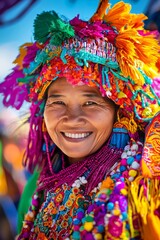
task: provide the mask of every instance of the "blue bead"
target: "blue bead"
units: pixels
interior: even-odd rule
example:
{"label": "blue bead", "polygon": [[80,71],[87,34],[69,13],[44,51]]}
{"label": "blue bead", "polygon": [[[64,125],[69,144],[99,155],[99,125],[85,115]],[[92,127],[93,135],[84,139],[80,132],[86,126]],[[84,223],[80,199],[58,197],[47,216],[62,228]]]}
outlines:
{"label": "blue bead", "polygon": [[122,219],[123,221],[127,219],[128,217],[128,216],[127,212],[123,212],[122,215]]}
{"label": "blue bead", "polygon": [[124,177],[120,177],[120,181],[122,182],[126,182],[125,181]]}
{"label": "blue bead", "polygon": [[53,145],[49,146],[49,150],[50,152],[54,149],[55,145],[56,144],[51,144]]}
{"label": "blue bead", "polygon": [[133,163],[134,159],[134,157],[129,157],[127,160],[127,164],[130,165]]}
{"label": "blue bead", "polygon": [[122,173],[115,173],[111,176],[112,180],[114,178],[119,178],[121,174]]}
{"label": "blue bead", "polygon": [[84,209],[83,208],[79,208],[77,211],[77,213],[80,212],[84,212]]}
{"label": "blue bead", "polygon": [[111,202],[110,201],[107,205],[107,209],[109,210],[113,210],[114,208],[114,204]]}
{"label": "blue bead", "polygon": [[124,166],[120,166],[120,171],[122,172],[126,170],[126,167]]}
{"label": "blue bead", "polygon": [[99,233],[105,232],[104,231],[104,226],[103,225],[99,225],[97,228]]}
{"label": "blue bead", "polygon": [[126,229],[129,230],[130,230],[130,227],[128,223],[126,225]]}
{"label": "blue bead", "polygon": [[135,159],[136,157],[136,160],[141,160],[142,155],[141,154],[137,154],[139,155],[136,155]]}
{"label": "blue bead", "polygon": [[78,219],[74,219],[74,225],[79,225],[80,224],[80,220]]}
{"label": "blue bead", "polygon": [[80,233],[77,231],[75,231],[72,236],[74,238],[72,239],[76,239],[79,240],[80,238]]}
{"label": "blue bead", "polygon": [[45,142],[42,146],[42,151],[45,152],[46,150],[46,146]]}
{"label": "blue bead", "polygon": [[100,201],[98,201],[96,202],[97,206],[101,206],[102,204],[102,202]]}

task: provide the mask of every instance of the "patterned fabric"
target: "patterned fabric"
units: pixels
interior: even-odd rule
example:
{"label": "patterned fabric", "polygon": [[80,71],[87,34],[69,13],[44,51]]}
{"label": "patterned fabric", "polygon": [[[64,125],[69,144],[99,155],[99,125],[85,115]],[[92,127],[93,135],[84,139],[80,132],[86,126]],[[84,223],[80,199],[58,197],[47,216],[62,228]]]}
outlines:
{"label": "patterned fabric", "polygon": [[57,189],[54,193],[48,192],[45,202],[42,205],[34,223],[34,233],[30,235],[30,239],[41,238],[45,236],[49,239],[64,239],[70,236],[70,235],[73,230],[73,220],[77,214],[81,213],[82,216],[94,199],[94,193],[88,195],[84,195],[84,190],[82,185],[81,189],[76,187],[72,188],[66,185],[61,186],[63,187]]}
{"label": "patterned fabric", "polygon": [[145,147],[144,145],[142,160],[142,167],[144,175],[144,176],[148,175],[150,177],[156,177],[160,176],[160,114],[157,114],[154,118],[149,126],[147,127],[146,132]]}

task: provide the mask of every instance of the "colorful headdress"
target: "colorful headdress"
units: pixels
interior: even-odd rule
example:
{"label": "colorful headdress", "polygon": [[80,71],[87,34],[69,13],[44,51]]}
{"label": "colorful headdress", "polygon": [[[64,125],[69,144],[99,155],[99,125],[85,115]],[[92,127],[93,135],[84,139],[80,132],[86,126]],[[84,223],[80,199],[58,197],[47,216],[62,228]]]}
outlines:
{"label": "colorful headdress", "polygon": [[[111,8],[107,1],[101,0],[97,11],[89,21],[83,21],[78,16],[69,21],[60,17],[54,11],[44,12],[38,15],[34,23],[34,43],[27,43],[20,47],[20,54],[14,62],[16,66],[11,74],[7,76],[4,82],[0,84],[0,92],[4,93],[4,98],[3,102],[5,106],[12,106],[17,109],[21,107],[24,101],[31,102],[30,130],[27,157],[32,159],[32,162],[36,162],[35,158],[35,150],[41,153],[41,144],[37,144],[42,137],[42,124],[44,101],[43,97],[46,90],[51,83],[59,77],[66,77],[69,82],[74,85],[79,85],[86,84],[90,86],[98,86],[103,96],[107,96],[120,106],[120,110],[124,116],[132,117],[139,125],[141,129],[150,121],[160,109],[160,92],[156,92],[156,77],[158,76],[160,64],[160,48],[156,39],[156,33],[145,31],[143,27],[143,21],[147,17],[143,14],[130,14],[131,6],[122,2],[117,3]],[[39,150],[36,149],[39,145]]]}

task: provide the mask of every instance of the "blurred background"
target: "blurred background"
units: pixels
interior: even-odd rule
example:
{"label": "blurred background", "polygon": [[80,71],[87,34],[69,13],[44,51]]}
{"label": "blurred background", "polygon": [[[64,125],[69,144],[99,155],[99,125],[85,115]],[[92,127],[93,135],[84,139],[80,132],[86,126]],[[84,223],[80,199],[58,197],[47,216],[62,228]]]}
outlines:
{"label": "blurred background", "polygon": [[[29,107],[29,104],[24,104],[23,109],[19,111],[9,108],[4,108],[2,102],[3,100],[0,94],[0,240],[13,240],[16,234],[17,218],[17,209],[20,197],[26,182],[29,179],[30,175],[22,166],[22,158],[26,144],[28,129],[28,125],[23,123]],[[10,73],[13,66],[12,62],[18,54],[18,50],[19,46],[26,42],[30,42],[34,40],[32,35],[33,31],[33,22],[37,14],[43,11],[54,10],[60,14],[65,15],[68,19],[72,18],[79,13],[82,19],[87,20],[92,16],[98,6],[99,0],[20,0],[0,0],[0,82],[4,79],[7,74]],[[144,13],[149,17],[145,24],[146,29],[158,29],[160,32],[160,0],[129,0],[127,1],[123,1],[132,4],[132,13]],[[109,3],[114,4],[119,1],[113,0]]]}

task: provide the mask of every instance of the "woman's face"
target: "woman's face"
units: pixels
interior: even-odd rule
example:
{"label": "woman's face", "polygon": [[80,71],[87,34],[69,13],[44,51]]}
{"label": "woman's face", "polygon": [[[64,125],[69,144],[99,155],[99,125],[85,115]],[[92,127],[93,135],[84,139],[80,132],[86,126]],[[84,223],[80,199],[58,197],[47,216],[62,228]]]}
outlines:
{"label": "woman's face", "polygon": [[52,140],[62,151],[62,152],[68,156],[70,163],[72,163],[83,159],[87,156],[97,151],[105,142],[109,137],[111,133],[115,117],[115,108],[114,104],[102,97],[101,94],[97,88],[90,87],[86,85],[80,86],[73,86],[67,82],[65,78],[60,78],[53,83],[49,86],[46,104],[44,112],[44,118],[47,129],[50,136]]}

